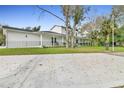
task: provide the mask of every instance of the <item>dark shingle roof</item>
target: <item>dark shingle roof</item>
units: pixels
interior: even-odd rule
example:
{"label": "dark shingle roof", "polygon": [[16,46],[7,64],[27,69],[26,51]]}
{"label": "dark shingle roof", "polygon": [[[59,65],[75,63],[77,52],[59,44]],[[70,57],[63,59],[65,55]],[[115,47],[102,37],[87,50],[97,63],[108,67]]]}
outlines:
{"label": "dark shingle roof", "polygon": [[[6,26],[2,26],[2,28],[12,29],[22,31],[29,32],[33,32],[31,33],[36,32],[34,31],[21,28],[13,27]],[[61,35],[65,35],[64,34],[56,33],[58,32],[48,31],[37,31],[39,33],[52,33]]]}
{"label": "dark shingle roof", "polygon": [[34,32],[31,30],[24,29],[22,28],[12,27],[6,26],[2,26],[2,28],[13,29],[23,31],[27,31]]}

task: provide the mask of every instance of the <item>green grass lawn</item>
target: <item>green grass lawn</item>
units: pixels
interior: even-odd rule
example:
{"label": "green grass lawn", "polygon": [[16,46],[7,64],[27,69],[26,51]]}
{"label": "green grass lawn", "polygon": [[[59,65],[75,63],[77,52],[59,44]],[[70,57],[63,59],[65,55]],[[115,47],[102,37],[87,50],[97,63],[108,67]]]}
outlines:
{"label": "green grass lawn", "polygon": [[[80,48],[67,48],[69,49],[65,48],[8,48],[0,49],[0,55],[25,55],[40,54],[57,54],[72,53],[94,53],[105,52],[109,52],[111,51],[106,51],[104,47],[82,47]],[[124,47],[116,47],[115,50],[115,52],[124,52]]]}

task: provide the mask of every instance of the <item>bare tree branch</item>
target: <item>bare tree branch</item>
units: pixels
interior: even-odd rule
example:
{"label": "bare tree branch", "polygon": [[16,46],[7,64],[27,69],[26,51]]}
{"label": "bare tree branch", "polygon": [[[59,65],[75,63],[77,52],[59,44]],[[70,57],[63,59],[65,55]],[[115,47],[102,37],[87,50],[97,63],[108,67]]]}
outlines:
{"label": "bare tree branch", "polygon": [[65,23],[65,20],[61,18],[55,14],[45,9],[40,7],[40,6],[37,5],[36,7],[41,10],[46,12],[59,19]]}

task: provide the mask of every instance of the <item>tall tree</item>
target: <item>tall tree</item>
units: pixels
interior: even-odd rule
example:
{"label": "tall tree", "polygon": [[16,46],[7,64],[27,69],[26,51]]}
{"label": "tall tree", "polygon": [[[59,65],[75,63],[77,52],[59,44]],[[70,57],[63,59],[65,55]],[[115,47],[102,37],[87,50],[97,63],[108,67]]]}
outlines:
{"label": "tall tree", "polygon": [[62,10],[64,17],[65,15],[65,20],[64,20],[58,16],[54,13],[53,13],[50,11],[39,6],[36,7],[42,11],[44,11],[59,19],[65,23],[66,29],[66,48],[70,47],[69,46],[69,32],[70,22],[71,10],[70,12],[71,8],[69,5],[61,5]]}
{"label": "tall tree", "polygon": [[70,29],[69,31],[70,24],[71,10],[71,9],[70,5],[62,5],[61,8],[62,6],[62,10],[64,17],[65,15],[65,19],[66,31],[66,48],[70,47],[69,46],[69,33]]}
{"label": "tall tree", "polygon": [[[113,7],[112,5],[112,10],[110,18],[112,23],[111,25],[112,29],[112,49],[114,52],[114,46],[115,40],[114,39],[114,35],[116,28],[115,29],[115,24],[118,24],[121,19],[122,21],[122,19],[124,16],[124,6],[122,5],[114,5]],[[123,21],[124,21],[124,20],[123,19]]]}
{"label": "tall tree", "polygon": [[116,33],[115,39],[116,43],[120,46],[124,46],[124,26],[120,26],[122,27],[118,28],[117,35]]}
{"label": "tall tree", "polygon": [[72,6],[72,10],[73,8],[72,12],[72,16],[74,23],[72,32],[71,36],[72,34],[71,38],[72,36],[71,44],[72,49],[75,45],[76,41],[76,31],[77,27],[76,27],[79,23],[82,19],[83,21],[84,14],[83,16],[84,11],[84,7],[79,5],[74,5],[76,6]]}
{"label": "tall tree", "polygon": [[105,19],[102,24],[101,30],[103,35],[105,38],[105,42],[106,50],[109,50],[110,38],[109,38],[112,31],[111,24],[111,20],[109,19]]}
{"label": "tall tree", "polygon": [[101,38],[100,34],[101,26],[104,20],[104,16],[96,16],[92,18],[93,19],[89,21],[89,22],[82,25],[81,30],[82,33],[85,31],[89,32],[89,36],[90,42],[93,43],[91,44],[96,46],[101,43],[99,42],[101,41],[100,38]]}
{"label": "tall tree", "polygon": [[91,31],[89,35],[89,36],[92,46],[98,46],[99,42],[99,36],[100,32],[96,30],[92,31]]}
{"label": "tall tree", "polygon": [[5,45],[5,40],[6,38],[4,34],[3,36],[3,30],[4,29],[0,28],[0,46],[3,45]]}
{"label": "tall tree", "polygon": [[71,6],[72,8],[70,9],[72,9],[71,13],[72,11],[72,16],[74,24],[73,27],[72,35],[72,39],[71,44],[72,42],[71,47],[74,47],[76,42],[76,33],[77,27],[81,22],[83,20],[86,18],[84,14],[88,12],[90,9],[91,8],[80,5],[75,5]]}

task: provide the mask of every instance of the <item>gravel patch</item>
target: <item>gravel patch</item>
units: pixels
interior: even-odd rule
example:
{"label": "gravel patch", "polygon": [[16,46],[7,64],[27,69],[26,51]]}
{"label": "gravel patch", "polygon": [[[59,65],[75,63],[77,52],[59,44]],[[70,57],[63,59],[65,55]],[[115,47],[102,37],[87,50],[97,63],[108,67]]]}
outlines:
{"label": "gravel patch", "polygon": [[108,54],[116,56],[120,56],[124,57],[124,52],[115,52],[113,53],[108,53]]}
{"label": "gravel patch", "polygon": [[124,78],[123,80],[124,74],[124,57],[120,56],[109,55],[104,53],[82,53],[80,54],[63,54],[41,55],[37,55],[11,56],[1,56],[0,59],[0,87],[18,87],[35,88],[52,87],[52,88],[56,87],[65,88],[71,88],[76,87],[76,88],[80,87],[85,88],[92,88],[103,87],[101,88],[108,87],[114,87],[122,85],[124,85]]}

